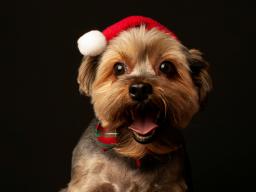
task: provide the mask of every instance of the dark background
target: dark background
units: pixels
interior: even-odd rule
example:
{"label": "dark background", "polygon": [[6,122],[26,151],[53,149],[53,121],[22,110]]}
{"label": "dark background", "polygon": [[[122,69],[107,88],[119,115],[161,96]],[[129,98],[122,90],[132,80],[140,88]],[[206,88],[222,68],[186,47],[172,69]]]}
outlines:
{"label": "dark background", "polygon": [[240,3],[211,1],[166,1],[162,0],[152,1],[141,0],[119,1],[60,1],[46,1],[19,1],[9,5],[5,22],[7,27],[1,29],[7,33],[3,37],[6,42],[4,55],[1,64],[15,69],[5,69],[3,82],[6,94],[14,90],[14,94],[7,95],[14,107],[4,100],[4,113],[9,116],[3,120],[1,146],[1,191],[38,192],[54,192],[67,184],[70,177],[71,153],[80,136],[87,125],[93,114],[89,99],[80,95],[76,81],[77,71],[82,57],[76,47],[76,41],[79,36],[92,29],[102,29],[128,15],[144,15],[154,18],[174,31],[187,47],[200,49],[211,64],[214,87],[205,110],[194,119],[189,128],[185,130],[185,135],[192,167],[194,187],[196,192],[252,191],[256,173],[252,171],[255,148],[254,99],[253,93],[255,89],[255,67],[252,38],[255,33],[255,22],[254,11],[251,6],[246,0]]}

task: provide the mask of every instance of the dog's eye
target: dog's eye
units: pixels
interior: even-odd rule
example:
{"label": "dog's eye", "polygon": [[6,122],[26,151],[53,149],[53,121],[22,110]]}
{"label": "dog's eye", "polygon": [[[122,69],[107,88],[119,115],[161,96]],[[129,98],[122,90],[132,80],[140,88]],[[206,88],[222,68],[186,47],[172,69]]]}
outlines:
{"label": "dog's eye", "polygon": [[121,75],[125,73],[125,67],[123,63],[116,63],[114,66],[114,74],[117,76]]}
{"label": "dog's eye", "polygon": [[173,75],[176,71],[176,70],[173,63],[169,61],[163,61],[160,65],[160,66],[159,68],[161,72],[166,74],[169,75]]}

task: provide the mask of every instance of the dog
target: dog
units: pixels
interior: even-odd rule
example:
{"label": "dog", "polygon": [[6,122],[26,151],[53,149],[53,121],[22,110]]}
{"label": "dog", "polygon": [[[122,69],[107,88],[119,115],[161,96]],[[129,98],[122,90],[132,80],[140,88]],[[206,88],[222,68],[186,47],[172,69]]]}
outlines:
{"label": "dog", "polygon": [[78,72],[79,90],[86,95],[91,97],[91,101],[94,108],[96,118],[91,122],[73,152],[71,181],[63,191],[72,192],[182,192],[189,191],[190,187],[186,172],[186,156],[184,139],[180,130],[187,127],[192,118],[200,109],[212,87],[211,78],[209,74],[209,64],[203,59],[200,50],[185,48],[174,33],[156,21],[147,17],[139,16],[131,16],[114,24],[103,31],[92,31],[87,33],[78,40],[78,46],[80,51],[84,56]]}

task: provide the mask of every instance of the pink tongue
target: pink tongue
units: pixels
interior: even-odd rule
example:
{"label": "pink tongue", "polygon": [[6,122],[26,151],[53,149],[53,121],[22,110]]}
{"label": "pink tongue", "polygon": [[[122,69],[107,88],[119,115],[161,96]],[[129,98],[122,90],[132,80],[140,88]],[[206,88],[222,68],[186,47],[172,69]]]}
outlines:
{"label": "pink tongue", "polygon": [[145,135],[158,127],[158,126],[151,118],[147,118],[145,119],[137,119],[130,125],[130,129],[131,129],[136,132],[142,135]]}

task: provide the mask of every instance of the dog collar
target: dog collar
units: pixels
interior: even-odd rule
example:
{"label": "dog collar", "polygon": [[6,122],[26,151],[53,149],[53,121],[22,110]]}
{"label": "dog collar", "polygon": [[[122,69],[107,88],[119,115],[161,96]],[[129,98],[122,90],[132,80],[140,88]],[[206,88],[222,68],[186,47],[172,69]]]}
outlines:
{"label": "dog collar", "polygon": [[101,126],[101,125],[100,121],[96,126],[96,130],[95,134],[96,136],[96,140],[99,145],[102,149],[104,151],[106,151],[112,149],[117,143],[117,138],[118,134],[116,130],[110,130]]}
{"label": "dog collar", "polygon": [[[110,150],[115,147],[117,143],[117,139],[118,133],[116,130],[116,129],[111,131],[106,128],[102,127],[100,121],[96,126],[96,132],[95,130],[96,140],[98,144],[101,148],[103,152]],[[136,159],[135,162],[136,167],[139,168],[141,167],[141,161],[140,159]]]}

